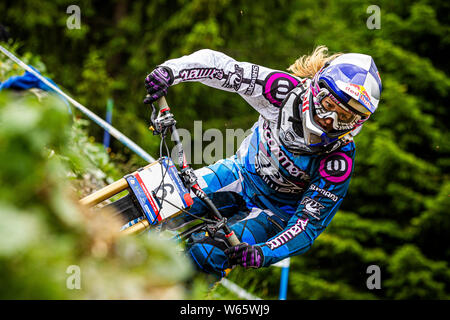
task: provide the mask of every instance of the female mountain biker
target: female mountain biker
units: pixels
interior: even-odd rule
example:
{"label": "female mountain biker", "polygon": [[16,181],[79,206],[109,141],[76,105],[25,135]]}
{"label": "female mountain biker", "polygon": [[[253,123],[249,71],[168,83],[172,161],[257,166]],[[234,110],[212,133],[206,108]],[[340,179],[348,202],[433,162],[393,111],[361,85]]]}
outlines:
{"label": "female mountain biker", "polygon": [[[290,256],[298,255],[307,251],[333,218],[346,195],[354,166],[355,148],[353,138],[360,130],[363,124],[377,108],[382,88],[381,80],[372,56],[355,53],[328,55],[326,46],[318,46],[310,56],[303,56],[288,68],[289,73],[246,62],[239,62],[222,53],[206,49],[179,58],[166,61],[150,73],[144,80],[148,95],[144,103],[150,103],[165,95],[170,86],[187,81],[197,81],[215,88],[237,93],[261,114],[252,128],[252,132],[242,143],[235,155],[196,171],[200,184],[229,222],[230,226],[242,243],[237,246],[229,247],[223,233],[219,232],[212,237],[206,233],[193,234],[188,244],[188,252],[197,267],[203,271],[223,276],[226,269],[239,265],[248,268],[256,268],[268,266]],[[198,215],[205,214],[207,209],[203,203],[195,199],[190,212]],[[189,220],[181,216],[176,223],[178,227]]]}

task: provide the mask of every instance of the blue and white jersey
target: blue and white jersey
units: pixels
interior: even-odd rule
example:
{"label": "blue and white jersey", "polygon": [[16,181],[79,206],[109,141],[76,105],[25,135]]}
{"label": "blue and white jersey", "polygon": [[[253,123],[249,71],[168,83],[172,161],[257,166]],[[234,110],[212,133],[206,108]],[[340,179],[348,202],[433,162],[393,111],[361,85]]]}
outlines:
{"label": "blue and white jersey", "polygon": [[263,243],[255,243],[261,246],[264,254],[264,266],[269,265],[290,256],[305,252],[333,218],[347,192],[354,164],[355,148],[353,140],[329,154],[294,154],[286,149],[279,139],[277,128],[280,106],[290,91],[302,82],[308,83],[309,79],[301,79],[286,72],[275,70],[247,62],[239,62],[222,53],[205,49],[180,58],[169,60],[162,64],[172,70],[175,84],[185,81],[198,81],[206,85],[231,92],[236,92],[261,114],[252,128],[252,132],[242,143],[232,161],[237,163],[243,179],[242,188],[246,199],[251,199],[252,204],[268,210],[283,221],[284,229]]}

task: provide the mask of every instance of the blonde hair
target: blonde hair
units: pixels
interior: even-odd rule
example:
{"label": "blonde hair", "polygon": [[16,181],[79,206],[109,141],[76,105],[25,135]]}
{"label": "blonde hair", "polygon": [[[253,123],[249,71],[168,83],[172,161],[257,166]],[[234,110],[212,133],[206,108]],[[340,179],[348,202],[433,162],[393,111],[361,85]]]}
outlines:
{"label": "blonde hair", "polygon": [[325,45],[321,45],[316,47],[313,52],[309,55],[304,55],[297,59],[287,70],[293,73],[292,74],[301,78],[313,78],[316,73],[328,62],[343,54],[342,53],[338,53],[328,56],[328,49]]}

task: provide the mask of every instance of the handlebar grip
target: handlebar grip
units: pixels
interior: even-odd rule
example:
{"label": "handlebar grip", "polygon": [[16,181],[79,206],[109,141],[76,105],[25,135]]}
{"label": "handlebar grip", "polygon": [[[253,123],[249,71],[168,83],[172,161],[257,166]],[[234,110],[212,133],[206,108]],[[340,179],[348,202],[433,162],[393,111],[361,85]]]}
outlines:
{"label": "handlebar grip", "polygon": [[233,232],[228,239],[228,240],[230,244],[230,245],[235,246],[240,244],[241,243],[239,239],[237,237],[234,232]]}
{"label": "handlebar grip", "polygon": [[156,101],[160,109],[167,108],[168,106],[168,104],[164,96],[163,96]]}
{"label": "handlebar grip", "polygon": [[[160,98],[156,100],[156,102],[160,109],[163,109],[168,107],[168,104],[164,96],[160,97]],[[148,93],[146,96],[146,98],[150,98],[151,97]]]}

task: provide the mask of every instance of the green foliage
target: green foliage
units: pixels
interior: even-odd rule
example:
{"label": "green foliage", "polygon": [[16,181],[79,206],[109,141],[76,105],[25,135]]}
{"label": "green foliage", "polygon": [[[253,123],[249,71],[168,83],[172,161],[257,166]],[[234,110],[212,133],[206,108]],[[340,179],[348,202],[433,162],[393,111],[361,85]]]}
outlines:
{"label": "green foliage", "polygon": [[[258,1],[198,0],[116,1],[108,5],[100,1],[78,1],[81,11],[81,30],[65,28],[69,0],[34,2],[6,0],[0,3],[0,12],[5,13],[2,23],[9,27],[14,40],[8,43],[26,60],[55,81],[100,116],[105,113],[106,99],[114,98],[113,125],[153,155],[159,153],[159,141],[147,131],[150,110],[141,104],[145,93],[143,82],[146,75],[161,62],[204,48],[219,50],[237,59],[284,70],[296,59],[321,44],[327,45],[331,52],[357,52],[371,54],[376,61],[383,83],[383,91],[379,109],[356,138],[357,151],[354,174],[347,197],[330,225],[307,253],[291,260],[289,299],[413,299],[418,298],[449,299],[448,263],[450,256],[447,237],[450,231],[449,200],[450,135],[448,131],[449,59],[445,56],[450,43],[448,16],[449,2],[432,0],[396,1],[381,0],[377,4],[381,10],[381,29],[369,30],[366,24],[370,2],[359,0],[327,1]],[[101,141],[103,130],[76,120],[70,130],[44,106],[38,109],[7,108],[0,102],[2,110],[0,143],[0,160],[2,185],[14,185],[14,189],[2,187],[1,197],[4,219],[11,221],[14,215],[27,222],[27,235],[8,235],[10,246],[1,245],[0,250],[10,257],[34,243],[49,219],[41,217],[53,201],[40,208],[41,193],[62,180],[48,160],[36,161],[56,150],[54,158],[64,163],[78,192],[86,193],[144,165],[143,161],[116,141],[112,142],[110,158],[96,141]],[[203,129],[250,128],[258,116],[239,96],[206,87],[197,83],[187,83],[170,88],[168,99],[180,127],[193,131],[194,120],[203,120]],[[277,299],[280,269],[270,268],[256,271],[233,270],[229,278],[259,297]],[[379,264],[382,274],[382,290],[369,291],[365,285],[367,265]],[[0,81],[22,72],[6,59],[0,58]],[[206,296],[212,299],[236,298],[219,285]],[[30,293],[45,285],[28,277],[19,267],[17,273],[35,285]],[[42,113],[48,115],[52,127],[42,131]],[[56,152],[61,144],[68,147],[65,152]],[[26,254],[27,263],[33,263],[35,257]],[[66,247],[62,243],[55,251],[64,252]],[[55,290],[50,281],[45,286],[49,291]],[[31,138],[25,135],[30,130],[37,130]],[[195,294],[206,294],[200,285]],[[62,296],[57,292],[42,296]]]}
{"label": "green foliage", "polygon": [[70,142],[67,146],[65,155],[58,155],[70,170],[70,174],[73,184],[76,188],[80,198],[113,182],[121,178],[124,174],[114,165],[102,144],[96,143],[93,137],[89,137],[87,130],[89,124],[88,120],[78,119],[73,121],[70,132]]}
{"label": "green foliage", "polygon": [[322,279],[310,275],[306,275],[299,273],[292,274],[291,284],[292,291],[291,295],[296,297],[298,299],[310,300],[325,299],[341,300],[342,299],[348,300],[352,299],[365,300],[370,300],[375,298],[373,295],[367,292],[358,292],[351,287],[341,282],[329,282]]}
{"label": "green foliage", "polygon": [[[146,234],[136,237],[121,237],[117,231],[123,222],[115,220],[109,215],[87,211],[78,205],[68,177],[81,172],[91,172],[83,164],[90,162],[91,166],[103,174],[95,180],[111,178],[108,174],[117,172],[98,149],[86,139],[80,128],[72,129],[66,106],[57,98],[50,96],[39,101],[33,94],[12,95],[3,93],[0,97],[0,177],[2,184],[0,195],[0,243],[0,282],[5,289],[0,292],[0,299],[165,299],[182,298],[187,296],[186,280],[192,275],[192,270],[186,258],[178,253],[179,249],[175,244],[153,234]],[[74,265],[80,268],[81,289],[71,290],[71,273],[69,267]]]}
{"label": "green foliage", "polygon": [[448,300],[450,296],[448,292],[450,280],[450,273],[447,263],[443,261],[438,262],[427,259],[415,245],[406,245],[399,248],[392,256],[388,269],[391,274],[389,280],[386,281],[387,293],[388,297],[396,299],[444,299]]}

